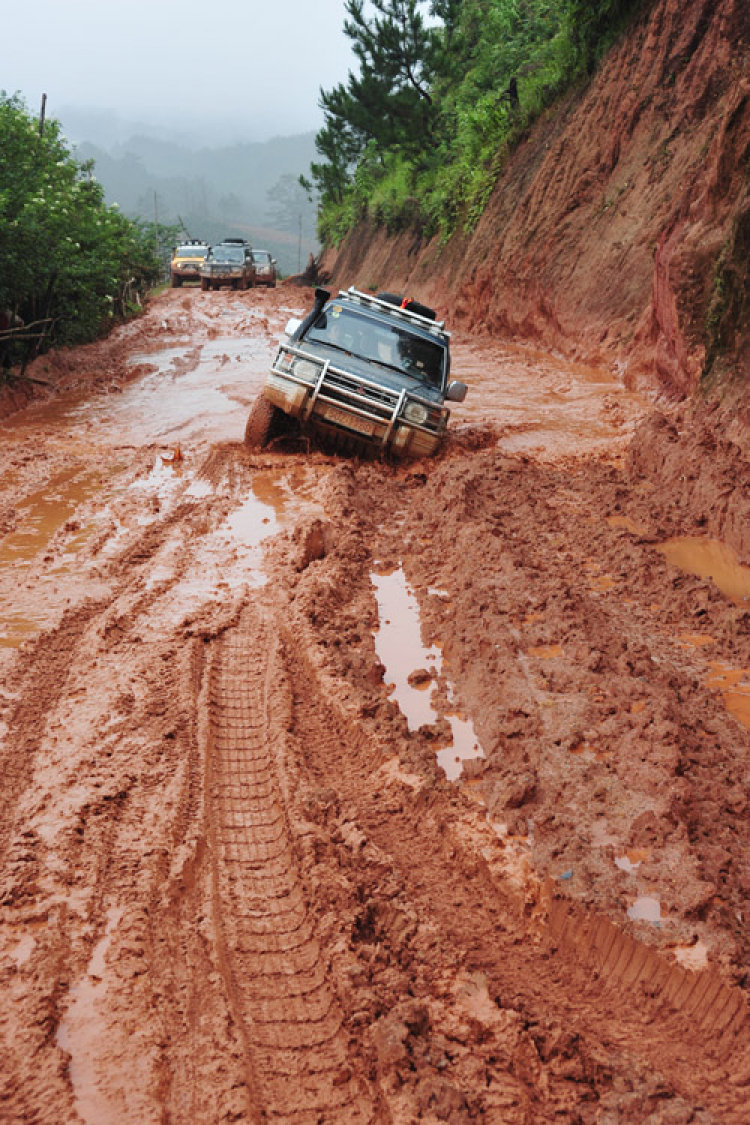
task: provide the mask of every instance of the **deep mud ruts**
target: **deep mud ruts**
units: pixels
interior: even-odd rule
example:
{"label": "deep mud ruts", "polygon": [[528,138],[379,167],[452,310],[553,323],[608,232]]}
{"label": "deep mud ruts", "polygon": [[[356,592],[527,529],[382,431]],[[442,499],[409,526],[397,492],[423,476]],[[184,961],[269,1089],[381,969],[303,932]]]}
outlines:
{"label": "deep mud ruts", "polygon": [[[163,294],[139,323],[85,357],[96,378],[3,422],[0,486],[0,761],[3,783],[0,817],[0,1121],[50,1123],[400,1123],[737,1123],[750,1121],[748,750],[746,599],[669,562],[660,548],[680,534],[692,533],[628,449],[637,420],[651,408],[607,378],[519,348],[460,338],[454,352],[473,393],[438,458],[405,466],[340,458],[295,439],[252,455],[239,438],[281,323],[306,303],[303,291]],[[404,639],[392,666],[381,642],[411,614],[420,640]],[[423,719],[409,719],[408,691],[422,706]]]}

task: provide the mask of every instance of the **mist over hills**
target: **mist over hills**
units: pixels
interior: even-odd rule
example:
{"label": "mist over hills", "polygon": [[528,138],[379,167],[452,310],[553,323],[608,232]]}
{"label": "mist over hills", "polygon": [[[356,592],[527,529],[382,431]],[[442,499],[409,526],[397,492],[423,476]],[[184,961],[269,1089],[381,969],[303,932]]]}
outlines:
{"label": "mist over hills", "polygon": [[306,174],[315,157],[314,132],[259,141],[238,141],[222,144],[201,143],[206,133],[199,128],[179,129],[123,121],[114,114],[93,112],[60,119],[79,160],[94,160],[94,174],[103,186],[108,203],[116,203],[127,216],[181,226],[185,236],[213,241],[232,235],[246,237],[274,254],[284,274],[296,272],[318,248],[316,233],[316,209],[298,183],[299,174]]}

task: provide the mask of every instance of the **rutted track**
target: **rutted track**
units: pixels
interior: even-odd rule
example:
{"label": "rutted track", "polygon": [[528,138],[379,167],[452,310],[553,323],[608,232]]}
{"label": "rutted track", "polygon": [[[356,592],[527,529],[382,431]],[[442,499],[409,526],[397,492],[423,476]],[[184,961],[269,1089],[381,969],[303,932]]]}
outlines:
{"label": "rutted track", "polygon": [[[653,547],[680,527],[623,468],[616,452],[549,463],[509,450],[528,424],[458,425],[444,453],[432,462],[402,467],[331,457],[291,443],[252,456],[238,440],[246,402],[231,433],[183,444],[184,465],[160,439],[139,449],[112,479],[112,449],[93,447],[103,488],[60,527],[28,565],[10,564],[2,587],[8,601],[38,600],[55,611],[20,651],[4,650],[0,724],[5,785],[0,821],[0,978],[7,1000],[0,1015],[0,1120],[61,1125],[259,1122],[393,1125],[651,1122],[746,1125],[750,1073],[746,906],[750,889],[745,771],[750,735],[709,682],[710,658],[738,670],[750,667],[745,613],[704,580],[675,573]],[[435,721],[408,725],[375,642],[388,611],[379,605],[373,576],[400,569],[414,594],[424,638],[443,661],[404,658],[433,703]],[[67,433],[19,429],[3,497],[34,490],[73,456]],[[280,317],[281,295],[232,295],[219,303],[181,292],[163,298],[181,332],[211,339],[218,319],[248,328],[251,299]],[[448,782],[436,761],[454,711],[471,717],[485,756],[467,762],[461,782]],[[660,925],[628,916],[634,898],[647,893],[661,898]],[[201,369],[200,347],[189,340],[190,367],[166,376],[167,397]],[[118,397],[113,441],[120,442],[124,400]],[[111,404],[99,402],[95,432],[99,436]]]}
{"label": "rutted track", "polygon": [[341,1010],[315,932],[297,866],[281,788],[278,761],[283,751],[283,724],[275,713],[284,706],[286,682],[275,632],[255,607],[245,611],[237,627],[217,642],[218,652],[210,668],[208,759],[209,822],[212,847],[215,919],[227,989],[246,1046],[253,1117],[304,1124],[325,1120],[365,1122],[374,1119],[358,1082],[351,1077]]}

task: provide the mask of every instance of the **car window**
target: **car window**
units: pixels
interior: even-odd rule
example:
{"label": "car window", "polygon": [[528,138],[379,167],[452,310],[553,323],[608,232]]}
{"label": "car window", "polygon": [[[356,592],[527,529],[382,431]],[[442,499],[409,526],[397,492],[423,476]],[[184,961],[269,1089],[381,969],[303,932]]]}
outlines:
{"label": "car window", "polygon": [[324,310],[306,333],[306,339],[323,344],[327,343],[364,359],[387,365],[403,371],[432,387],[442,388],[447,350],[442,344],[409,331],[405,325],[389,324],[338,305],[334,304]]}
{"label": "car window", "polygon": [[181,246],[176,249],[175,254],[176,257],[205,257],[209,248],[202,246],[195,246],[189,245],[187,246]]}

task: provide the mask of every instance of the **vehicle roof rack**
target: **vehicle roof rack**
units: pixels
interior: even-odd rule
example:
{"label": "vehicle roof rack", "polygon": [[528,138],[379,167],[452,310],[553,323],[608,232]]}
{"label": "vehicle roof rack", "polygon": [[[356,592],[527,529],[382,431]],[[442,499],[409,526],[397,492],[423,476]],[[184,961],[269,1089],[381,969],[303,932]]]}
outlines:
{"label": "vehicle roof rack", "polygon": [[339,290],[339,297],[352,299],[364,305],[369,306],[407,320],[415,321],[423,328],[433,334],[450,337],[450,333],[444,329],[445,321],[437,321],[398,306],[390,302],[357,290],[354,286],[350,286],[347,291]]}

